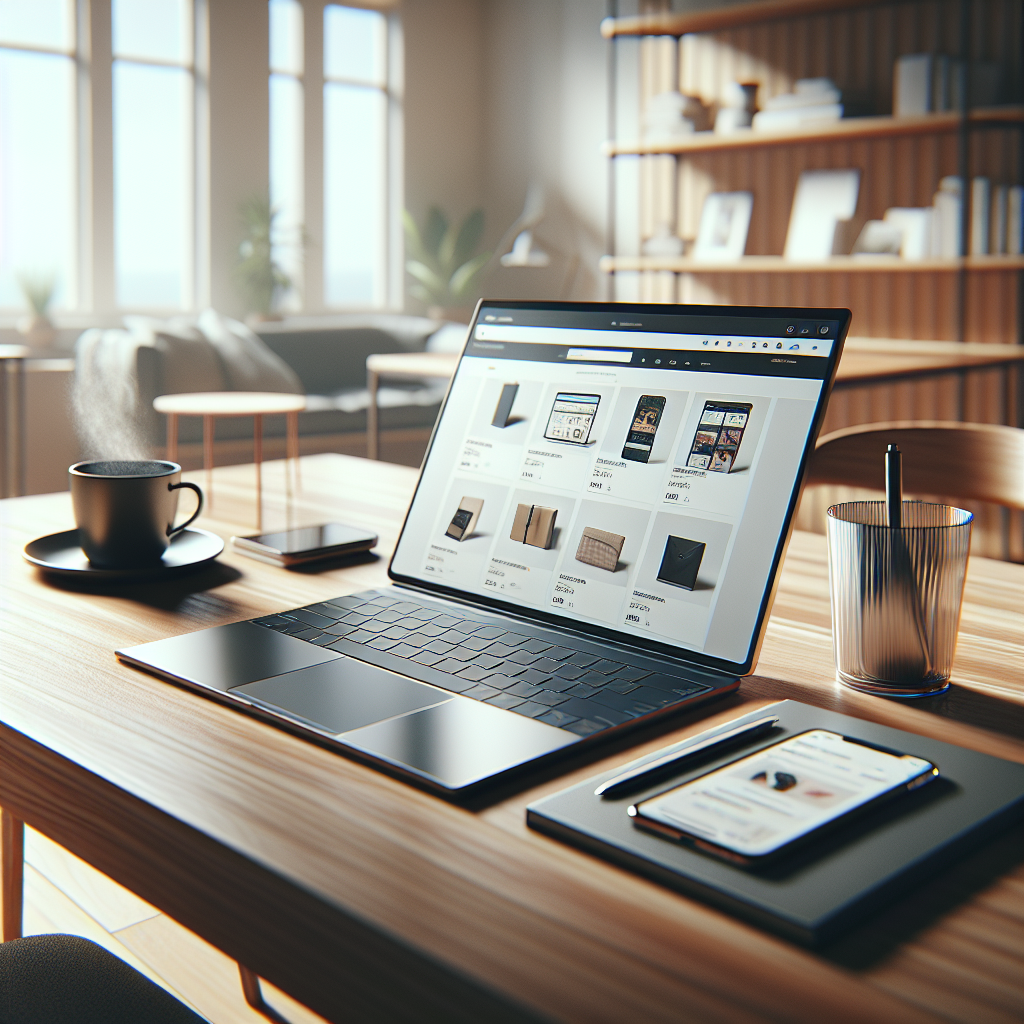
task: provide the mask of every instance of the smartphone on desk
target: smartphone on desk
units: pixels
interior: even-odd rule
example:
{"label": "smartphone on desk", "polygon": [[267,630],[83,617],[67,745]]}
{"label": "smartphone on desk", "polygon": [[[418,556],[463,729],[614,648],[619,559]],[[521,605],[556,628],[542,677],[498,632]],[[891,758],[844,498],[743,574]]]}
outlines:
{"label": "smartphone on desk", "polygon": [[378,535],[364,529],[339,523],[330,523],[247,537],[233,537],[233,544],[240,552],[256,559],[287,567],[329,558],[345,556],[369,550],[377,544]]}
{"label": "smartphone on desk", "polygon": [[796,844],[872,806],[934,780],[939,771],[929,760],[889,750],[826,730],[810,730],[788,738],[638,804],[627,810],[637,827],[680,841],[725,860],[746,865],[759,864],[784,853]]}

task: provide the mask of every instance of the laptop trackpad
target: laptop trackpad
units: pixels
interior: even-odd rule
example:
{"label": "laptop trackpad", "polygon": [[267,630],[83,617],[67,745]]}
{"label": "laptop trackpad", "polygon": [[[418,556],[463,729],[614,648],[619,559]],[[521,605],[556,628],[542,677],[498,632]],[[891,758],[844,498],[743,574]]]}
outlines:
{"label": "laptop trackpad", "polygon": [[451,695],[366,663],[344,657],[325,663],[235,687],[229,692],[253,698],[334,734],[342,733],[450,700]]}

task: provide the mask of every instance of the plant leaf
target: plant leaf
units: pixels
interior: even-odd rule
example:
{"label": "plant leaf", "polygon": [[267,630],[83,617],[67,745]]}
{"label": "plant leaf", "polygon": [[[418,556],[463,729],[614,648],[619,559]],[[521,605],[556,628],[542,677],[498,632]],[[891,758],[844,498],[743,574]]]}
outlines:
{"label": "plant leaf", "polygon": [[459,268],[470,259],[480,243],[484,226],[484,214],[482,209],[477,208],[466,217],[459,231],[453,254],[453,266]]}
{"label": "plant leaf", "polygon": [[418,260],[423,261],[426,257],[423,241],[418,227],[409,210],[403,210],[402,217],[408,248],[411,256]]}
{"label": "plant leaf", "polygon": [[436,206],[432,206],[429,211],[424,229],[421,236],[425,253],[429,256],[436,257],[443,238],[448,228],[448,222],[442,211]]}
{"label": "plant leaf", "polygon": [[415,284],[410,289],[411,296],[427,305],[433,305],[435,300],[429,291],[420,284]]}
{"label": "plant leaf", "polygon": [[478,277],[490,259],[491,253],[481,253],[458,268],[452,276],[448,286],[451,293],[455,298],[460,299],[464,298],[471,293],[476,286]]}
{"label": "plant leaf", "polygon": [[450,225],[442,238],[437,251],[437,270],[446,281],[460,264],[454,261],[454,254],[458,235],[455,229],[454,225]]}
{"label": "plant leaf", "polygon": [[409,260],[406,264],[407,271],[429,291],[434,301],[440,305],[444,305],[447,292],[447,284],[435,271],[421,261]]}

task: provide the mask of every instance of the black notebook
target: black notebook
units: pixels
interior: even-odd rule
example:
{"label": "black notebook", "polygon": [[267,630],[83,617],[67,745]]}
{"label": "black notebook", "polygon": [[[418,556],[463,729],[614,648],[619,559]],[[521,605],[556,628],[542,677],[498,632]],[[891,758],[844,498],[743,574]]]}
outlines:
{"label": "black notebook", "polygon": [[657,580],[692,591],[695,587],[700,566],[706,547],[705,543],[670,535],[667,539],[662,561],[657,576]]}
{"label": "black notebook", "polygon": [[[684,767],[674,775],[658,777],[644,788],[611,798],[595,796],[595,787],[621,773],[621,767],[529,805],[526,822],[532,827],[807,945],[827,942],[1003,828],[1024,817],[1024,766],[931,739],[788,700],[736,719],[736,724],[772,715],[780,717],[778,726],[753,740]],[[818,727],[930,760],[941,770],[938,780],[849,822],[778,863],[755,869],[736,866],[633,826],[627,807],[785,738]]]}

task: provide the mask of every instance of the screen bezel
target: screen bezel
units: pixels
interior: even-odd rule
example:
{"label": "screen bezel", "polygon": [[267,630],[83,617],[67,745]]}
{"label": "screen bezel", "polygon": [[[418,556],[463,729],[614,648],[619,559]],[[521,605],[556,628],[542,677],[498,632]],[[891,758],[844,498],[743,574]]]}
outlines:
{"label": "screen bezel", "polygon": [[[755,668],[778,584],[780,567],[791,537],[795,515],[809,460],[823,422],[852,317],[850,309],[825,307],[784,307],[726,306],[577,302],[538,302],[497,299],[479,299],[468,327],[459,361],[449,382],[424,455],[416,487],[410,500],[388,567],[388,577],[397,584],[498,612],[658,656],[687,665],[740,676],[751,674]],[[726,319],[744,318],[755,319],[831,320],[839,322],[826,373],[779,536],[746,655],[742,663],[666,644],[654,639],[520,605],[395,572],[394,562],[444,415],[468,345],[484,308],[546,312],[613,313],[621,315],[668,315]],[[644,336],[642,332],[608,331],[613,334]]]}

